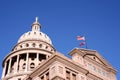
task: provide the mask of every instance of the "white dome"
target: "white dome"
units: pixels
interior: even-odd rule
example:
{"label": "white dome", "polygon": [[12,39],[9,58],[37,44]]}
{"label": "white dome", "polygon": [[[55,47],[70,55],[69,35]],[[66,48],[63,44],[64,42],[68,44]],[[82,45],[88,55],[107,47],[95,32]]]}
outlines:
{"label": "white dome", "polygon": [[40,31],[41,26],[39,22],[38,23],[38,18],[36,18],[36,20],[32,25],[32,31],[30,31],[26,33],[25,33],[19,38],[18,43],[23,42],[21,41],[34,40],[38,40],[43,41],[47,43],[52,44],[52,43],[49,37],[44,33]]}
{"label": "white dome", "polygon": [[26,33],[25,33],[19,38],[18,43],[23,42],[21,41],[34,40],[38,40],[46,42],[50,44],[52,44],[51,40],[50,39],[45,33],[38,31],[30,31]]}

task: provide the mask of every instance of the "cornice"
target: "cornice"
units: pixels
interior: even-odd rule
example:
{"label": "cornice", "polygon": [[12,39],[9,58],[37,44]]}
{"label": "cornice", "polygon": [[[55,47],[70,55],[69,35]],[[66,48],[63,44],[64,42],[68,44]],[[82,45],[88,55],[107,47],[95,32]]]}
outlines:
{"label": "cornice", "polygon": [[76,63],[72,60],[60,54],[57,53],[53,55],[48,59],[42,63],[41,62],[41,66],[40,64],[37,68],[35,68],[31,74],[27,76],[30,77],[34,77],[35,75],[33,74],[41,74],[39,73],[45,69],[45,68],[49,66],[56,61],[61,63],[67,67],[67,66],[71,68],[76,70],[77,72],[81,72],[85,74],[89,73],[88,72],[87,68],[86,70],[82,65]]}
{"label": "cornice", "polygon": [[[116,69],[113,68],[112,65],[111,65],[107,62],[108,61],[104,59],[97,51],[88,49],[75,48],[70,52],[69,53],[71,56],[76,53],[77,53],[83,56],[83,58],[87,56],[88,55],[93,55],[97,57],[97,59],[98,57],[100,61],[105,65],[106,65],[106,69],[107,68],[111,71],[116,74],[117,73]],[[92,60],[91,61],[95,63],[97,61]]]}

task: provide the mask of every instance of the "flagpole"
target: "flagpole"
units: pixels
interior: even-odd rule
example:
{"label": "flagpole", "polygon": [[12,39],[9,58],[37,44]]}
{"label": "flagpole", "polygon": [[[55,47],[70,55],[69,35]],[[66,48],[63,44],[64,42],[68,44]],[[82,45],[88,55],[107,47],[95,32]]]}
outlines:
{"label": "flagpole", "polygon": [[82,43],[81,41],[80,46],[85,45],[85,49],[88,49],[86,37],[84,36],[77,36],[77,40],[79,41],[82,40]]}
{"label": "flagpole", "polygon": [[85,48],[88,49],[87,42],[86,36],[85,38]]}

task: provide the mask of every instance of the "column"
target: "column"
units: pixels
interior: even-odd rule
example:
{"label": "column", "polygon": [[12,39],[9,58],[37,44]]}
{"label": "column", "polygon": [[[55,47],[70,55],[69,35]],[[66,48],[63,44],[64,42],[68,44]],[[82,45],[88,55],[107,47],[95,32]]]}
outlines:
{"label": "column", "polygon": [[72,77],[72,71],[70,71],[70,80],[74,79]]}
{"label": "column", "polygon": [[19,60],[19,55],[17,55],[17,60],[15,72],[16,74],[18,72]]}
{"label": "column", "polygon": [[6,67],[7,63],[5,62],[2,75],[2,77],[3,79],[5,75]]}
{"label": "column", "polygon": [[46,59],[48,59],[48,55],[46,55]]}
{"label": "column", "polygon": [[7,74],[8,73],[9,75],[11,68],[11,63],[12,59],[10,58],[8,70]]}
{"label": "column", "polygon": [[35,66],[38,66],[39,62],[39,53],[37,53],[37,65]]}
{"label": "column", "polygon": [[29,54],[27,52],[26,57],[26,66],[25,71],[29,70],[28,69],[28,64]]}
{"label": "column", "polygon": [[44,73],[44,80],[46,80],[46,75]]}

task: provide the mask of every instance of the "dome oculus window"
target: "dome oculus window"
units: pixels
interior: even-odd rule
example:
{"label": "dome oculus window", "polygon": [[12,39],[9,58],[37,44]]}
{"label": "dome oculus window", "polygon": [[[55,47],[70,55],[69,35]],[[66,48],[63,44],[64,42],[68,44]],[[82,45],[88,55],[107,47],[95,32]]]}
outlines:
{"label": "dome oculus window", "polygon": [[35,47],[36,45],[37,44],[33,43],[32,46]]}
{"label": "dome oculus window", "polygon": [[29,47],[29,44],[26,44],[26,47]]}
{"label": "dome oculus window", "polygon": [[40,44],[39,46],[41,49],[42,45],[42,44]]}

